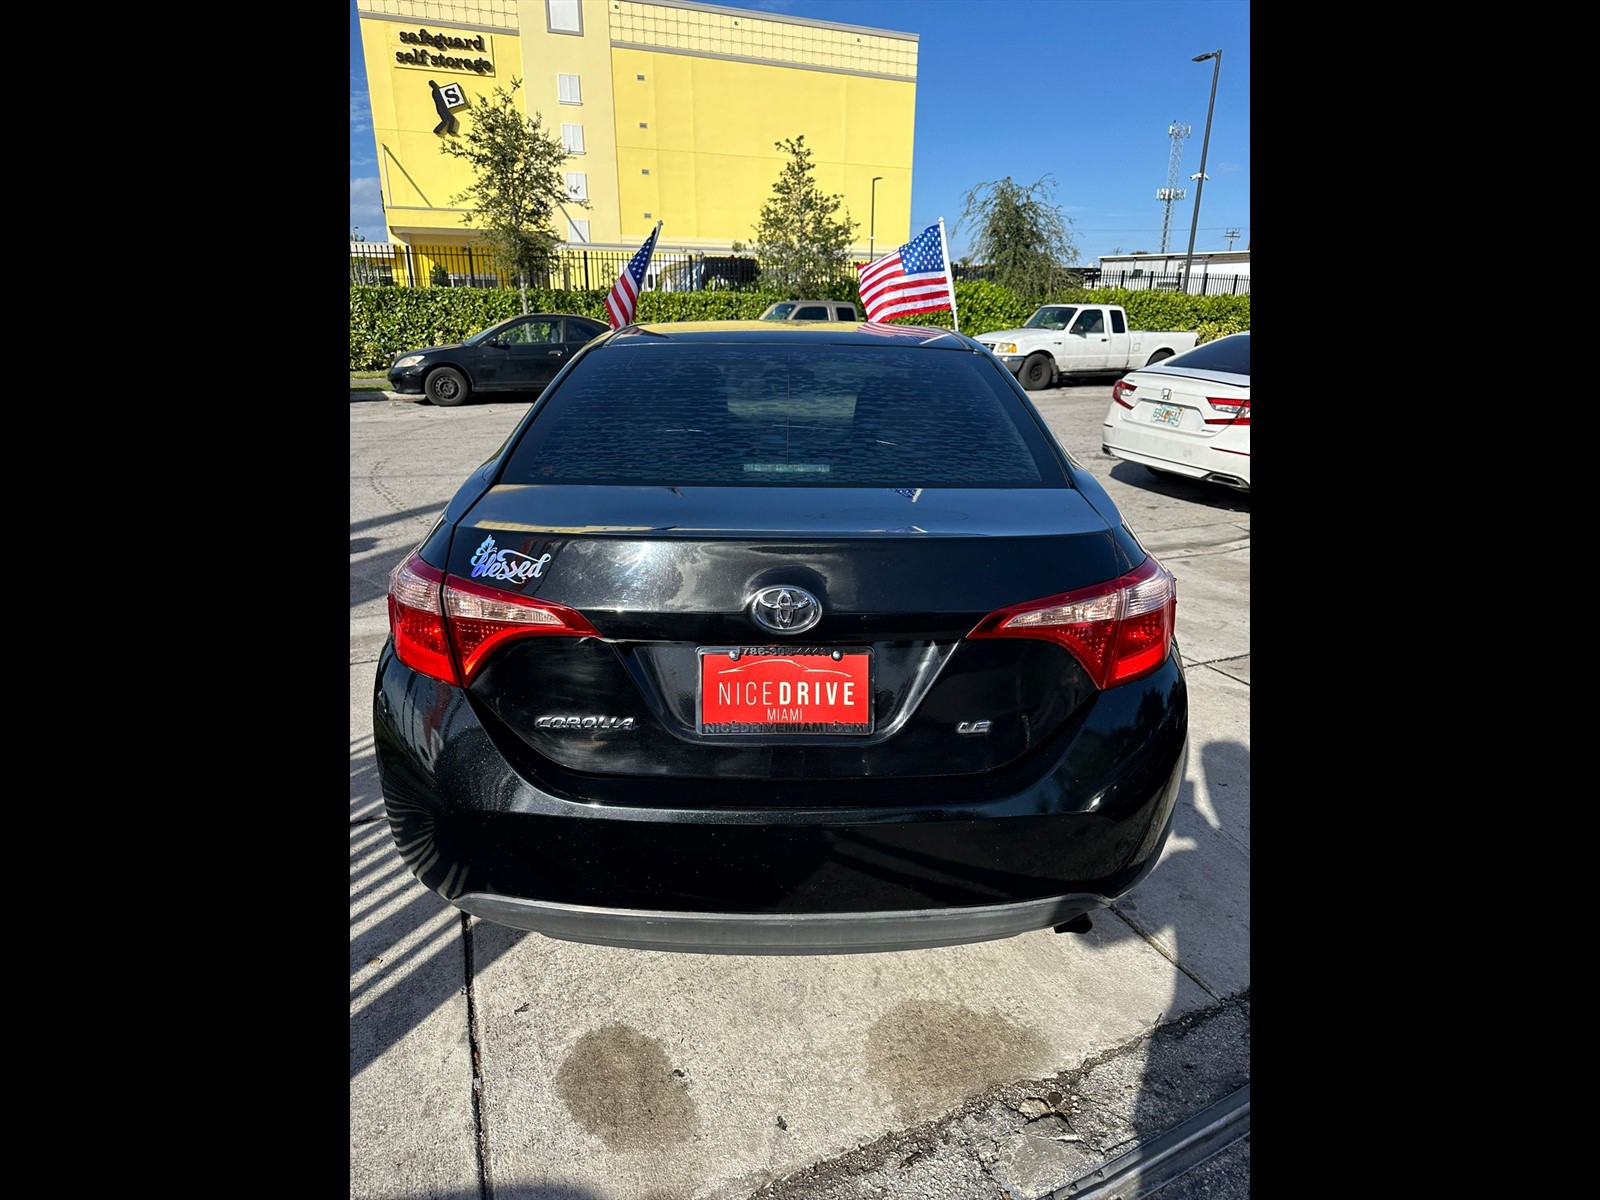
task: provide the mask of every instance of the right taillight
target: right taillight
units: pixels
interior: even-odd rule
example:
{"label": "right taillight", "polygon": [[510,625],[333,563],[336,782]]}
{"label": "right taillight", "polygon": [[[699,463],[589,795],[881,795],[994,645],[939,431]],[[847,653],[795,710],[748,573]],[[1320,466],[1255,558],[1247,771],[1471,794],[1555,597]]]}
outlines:
{"label": "right taillight", "polygon": [[1176,579],[1151,556],[1138,567],[1114,580],[998,610],[983,619],[967,636],[971,638],[1017,637],[1041,639],[1063,646],[1080,662],[1097,687],[1103,689],[1132,681],[1161,667],[1170,651],[1175,626]]}
{"label": "right taillight", "polygon": [[1228,420],[1207,420],[1207,424],[1233,424],[1246,425],[1250,424],[1250,399],[1206,397],[1207,403],[1212,409],[1230,414]]}
{"label": "right taillight", "polygon": [[1128,383],[1124,380],[1119,380],[1113,385],[1112,394],[1113,400],[1121,406],[1131,410],[1134,406],[1132,398],[1137,386]]}
{"label": "right taillight", "polygon": [[511,639],[533,636],[600,636],[597,630],[580,612],[552,602],[536,600],[446,574],[424,562],[415,552],[391,572],[388,600],[391,630],[398,659],[419,672],[459,687],[470,683],[496,648]]}

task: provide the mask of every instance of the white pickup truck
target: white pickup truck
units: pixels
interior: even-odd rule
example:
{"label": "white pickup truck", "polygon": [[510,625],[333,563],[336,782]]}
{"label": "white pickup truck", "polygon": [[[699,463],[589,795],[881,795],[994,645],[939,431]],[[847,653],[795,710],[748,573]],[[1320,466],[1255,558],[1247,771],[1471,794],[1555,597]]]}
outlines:
{"label": "white pickup truck", "polygon": [[1059,377],[1119,373],[1145,366],[1194,348],[1198,341],[1195,332],[1153,332],[1129,330],[1124,308],[1116,305],[1080,304],[1056,304],[1039,307],[1021,328],[984,333],[974,338],[1003,362],[1029,392],[1054,386]]}

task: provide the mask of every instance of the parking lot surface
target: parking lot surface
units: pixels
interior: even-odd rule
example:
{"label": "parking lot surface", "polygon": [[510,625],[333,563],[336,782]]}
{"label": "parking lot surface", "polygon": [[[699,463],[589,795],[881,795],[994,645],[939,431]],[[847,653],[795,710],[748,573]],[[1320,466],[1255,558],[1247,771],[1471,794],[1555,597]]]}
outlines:
{"label": "parking lot surface", "polygon": [[[351,393],[350,1189],[353,1200],[493,1197],[497,1200],[742,1200],[746,1197],[1030,1197],[1079,1195],[1126,1164],[1212,1103],[1237,1102],[1249,1079],[1250,685],[1250,497],[1160,475],[1100,455],[1109,381],[1031,395],[1060,442],[1104,484],[1133,530],[1178,578],[1177,632],[1192,703],[1190,759],[1172,835],[1157,869],[1086,934],[1035,933],[977,945],[883,954],[781,957],[668,954],[565,943],[468,918],[413,880],[392,848],[373,763],[370,692],[386,630],[386,576],[429,528],[460,481],[501,444],[533,398],[485,401],[450,410],[373,393]],[[1250,1186],[1247,1136],[1160,1190],[1159,1195],[1246,1196]],[[1162,1177],[1146,1162],[1143,1191],[1128,1184],[1118,1195],[1148,1194]]]}

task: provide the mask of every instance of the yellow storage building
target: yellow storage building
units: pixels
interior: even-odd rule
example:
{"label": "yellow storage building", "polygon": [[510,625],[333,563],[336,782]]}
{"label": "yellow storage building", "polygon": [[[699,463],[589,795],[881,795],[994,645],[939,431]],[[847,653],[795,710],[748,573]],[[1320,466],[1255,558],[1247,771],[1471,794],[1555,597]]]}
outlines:
{"label": "yellow storage building", "polygon": [[[862,259],[909,240],[918,35],[677,0],[496,0],[440,4],[421,0],[360,0],[358,11],[388,242],[411,249],[409,271],[444,282],[433,259],[449,259],[451,282],[489,282],[486,256],[466,256],[473,243],[470,212],[450,204],[473,182],[466,162],[440,152],[440,140],[463,133],[480,98],[520,78],[519,100],[568,148],[568,191],[590,205],[565,207],[555,232],[571,250],[634,251],[662,220],[656,263],[668,264],[686,252],[727,253],[734,242],[748,243],[787,157],[775,143],[802,135],[813,156],[816,183],[858,224],[853,253]],[[610,286],[615,270],[604,278],[569,281],[571,286]]]}

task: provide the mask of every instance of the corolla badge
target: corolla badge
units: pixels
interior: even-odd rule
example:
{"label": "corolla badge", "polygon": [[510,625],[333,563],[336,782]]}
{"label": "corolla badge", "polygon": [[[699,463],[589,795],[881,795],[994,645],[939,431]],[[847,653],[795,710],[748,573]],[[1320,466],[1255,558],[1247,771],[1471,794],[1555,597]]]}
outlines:
{"label": "corolla badge", "polygon": [[797,634],[812,628],[820,619],[822,612],[820,604],[814,596],[803,589],[789,586],[775,586],[763,589],[756,594],[750,603],[750,614],[756,624],[769,631],[781,634]]}
{"label": "corolla badge", "polygon": [[551,554],[547,553],[536,559],[518,552],[505,549],[497,550],[493,536],[485,538],[472,556],[471,577],[485,577],[521,585],[531,578],[541,577],[544,568],[551,560]]}

